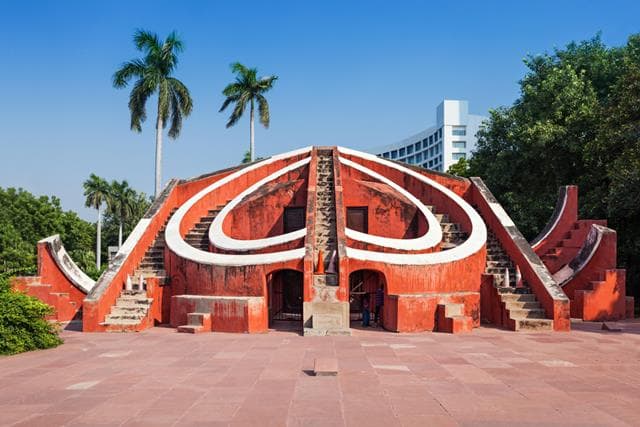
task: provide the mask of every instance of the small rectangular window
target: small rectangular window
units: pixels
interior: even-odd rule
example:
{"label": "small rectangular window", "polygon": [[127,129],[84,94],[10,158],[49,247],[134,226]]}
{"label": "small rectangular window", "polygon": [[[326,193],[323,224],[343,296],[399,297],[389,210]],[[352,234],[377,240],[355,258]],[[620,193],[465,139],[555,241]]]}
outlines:
{"label": "small rectangular window", "polygon": [[398,155],[397,151],[395,150],[393,151],[391,151],[391,159],[396,159]]}
{"label": "small rectangular window", "polygon": [[442,137],[442,129],[441,127],[438,131],[438,138],[441,139]]}
{"label": "small rectangular window", "polygon": [[455,136],[466,136],[466,126],[452,126],[452,135]]}
{"label": "small rectangular window", "polygon": [[415,155],[415,161],[416,163],[420,163],[422,160],[422,153],[419,153]]}
{"label": "small rectangular window", "polygon": [[423,163],[423,167],[426,168],[428,168],[428,162],[424,162],[426,163]]}
{"label": "small rectangular window", "polygon": [[466,158],[466,153],[452,153],[452,159],[456,161],[463,158]]}
{"label": "small rectangular window", "polygon": [[431,147],[429,151],[429,154],[431,157],[434,156],[434,147]]}
{"label": "small rectangular window", "polygon": [[434,137],[434,135],[430,135],[429,138],[429,142],[430,144],[433,143]]}
{"label": "small rectangular window", "polygon": [[389,157],[389,154],[391,153],[388,152],[386,152],[382,154],[382,157],[386,159],[390,158]]}
{"label": "small rectangular window", "polygon": [[418,151],[421,149],[421,141],[419,141],[414,144],[414,147],[417,152]]}
{"label": "small rectangular window", "polygon": [[454,141],[452,142],[453,148],[466,149],[466,141]]}
{"label": "small rectangular window", "polygon": [[409,156],[406,161],[407,163],[412,164],[414,163],[414,156]]}
{"label": "small rectangular window", "polygon": [[414,149],[413,145],[409,145],[407,148],[406,146],[407,154],[412,154],[413,152],[413,147]]}
{"label": "small rectangular window", "polygon": [[429,142],[429,140],[430,139],[426,138],[422,140],[423,147],[426,148]]}
{"label": "small rectangular window", "polygon": [[405,152],[406,152],[405,148],[400,148],[399,151],[399,155],[400,157],[404,157],[405,156]]}

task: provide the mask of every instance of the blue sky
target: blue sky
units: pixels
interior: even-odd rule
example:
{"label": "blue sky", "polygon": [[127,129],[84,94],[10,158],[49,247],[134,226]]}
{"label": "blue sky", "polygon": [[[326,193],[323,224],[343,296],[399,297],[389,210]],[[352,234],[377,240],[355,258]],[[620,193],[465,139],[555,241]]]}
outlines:
{"label": "blue sky", "polygon": [[232,129],[225,129],[226,115],[217,112],[223,100],[221,90],[232,78],[228,65],[235,60],[259,68],[260,73],[280,76],[269,97],[272,117],[271,129],[256,128],[257,155],[268,155],[307,145],[345,145],[359,149],[395,142],[434,123],[436,106],[444,98],[469,100],[471,113],[484,114],[491,108],[512,103],[519,93],[517,83],[525,71],[522,57],[558,48],[573,40],[588,39],[601,30],[603,40],[610,45],[624,44],[629,34],[639,31],[640,2],[536,1],[483,2],[363,1],[184,2],[158,1],[98,1],[3,2],[0,18],[0,37],[4,42],[0,71],[0,187],[19,186],[35,193],[60,196],[64,209],[73,209],[92,221],[95,213],[83,207],[82,182],[93,172],[110,179],[127,179],[134,188],[153,193],[154,102],[149,103],[149,118],[141,134],[129,131],[128,91],[113,89],[110,77],[122,62],[137,56],[131,40],[135,28],[149,29],[164,37],[170,30],[177,30],[187,45],[176,74],[191,90],[195,110],[185,122],[181,137],[165,144],[164,179],[193,176],[238,163],[248,145],[248,120],[244,119]]}

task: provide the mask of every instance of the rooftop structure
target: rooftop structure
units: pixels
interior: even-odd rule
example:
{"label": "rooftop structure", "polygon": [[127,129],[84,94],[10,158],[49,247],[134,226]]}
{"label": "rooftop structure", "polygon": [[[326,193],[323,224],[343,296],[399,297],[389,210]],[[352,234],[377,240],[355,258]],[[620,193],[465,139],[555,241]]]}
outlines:
{"label": "rooftop structure", "polygon": [[468,110],[468,101],[458,100],[444,100],[436,109],[436,124],[397,143],[374,148],[370,152],[386,159],[395,160],[437,171],[444,172],[461,158],[469,158],[474,150],[477,142],[476,134],[482,122],[486,117],[470,114]]}
{"label": "rooftop structure", "polygon": [[615,268],[615,233],[602,222],[577,219],[577,188],[563,187],[554,217],[532,248],[480,178],[462,178],[414,167],[343,147],[308,147],[191,179],[170,181],[95,283],[74,265],[58,238],[43,239],[38,245],[38,277],[16,279],[15,286],[56,307],[55,320],[81,319],[84,331],[138,331],[160,324],[169,324],[181,332],[239,332],[260,333],[285,324],[309,335],[350,335],[352,323],[373,311],[375,323],[387,330],[401,332],[434,331],[456,333],[470,331],[484,321],[512,330],[569,330],[571,313],[586,320],[621,319],[632,315],[633,301],[625,297],[624,273]]}

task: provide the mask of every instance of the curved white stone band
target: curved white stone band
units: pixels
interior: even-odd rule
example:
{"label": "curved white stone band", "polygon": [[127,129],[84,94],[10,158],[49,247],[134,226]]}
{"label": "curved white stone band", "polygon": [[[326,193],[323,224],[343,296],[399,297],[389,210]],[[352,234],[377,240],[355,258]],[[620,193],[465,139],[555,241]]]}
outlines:
{"label": "curved white stone band", "polygon": [[389,248],[400,250],[425,250],[433,247],[442,241],[442,230],[440,224],[434,215],[421,201],[399,185],[387,178],[362,165],[342,157],[339,157],[339,161],[346,166],[350,167],[359,171],[364,174],[372,177],[389,186],[413,203],[421,213],[425,216],[428,226],[427,232],[422,236],[412,239],[403,239],[391,238],[364,233],[349,228],[345,228],[345,235],[354,240]]}
{"label": "curved white stone band", "polygon": [[96,282],[84,273],[71,258],[65,249],[59,235],[57,234],[43,239],[38,242],[46,244],[49,252],[54,261],[61,271],[72,283],[75,287],[86,293],[90,292],[95,285]]}
{"label": "curved white stone band", "polygon": [[307,232],[306,227],[289,233],[262,239],[246,240],[234,239],[225,234],[222,226],[227,215],[246,197],[258,190],[259,188],[283,175],[308,164],[311,159],[305,158],[278,171],[257,182],[248,188],[233,199],[219,212],[211,225],[208,233],[210,242],[215,246],[222,249],[238,251],[245,251],[263,249],[273,246],[282,244],[305,237]]}
{"label": "curved white stone band", "polygon": [[451,190],[419,173],[408,168],[373,155],[352,150],[342,147],[338,147],[339,152],[348,155],[377,163],[404,173],[432,187],[453,201],[465,212],[471,223],[471,232],[469,237],[460,245],[451,249],[432,253],[412,254],[401,254],[377,252],[357,249],[346,247],[347,256],[355,259],[401,265],[425,265],[445,263],[467,258],[482,249],[486,243],[487,233],[486,227],[480,215],[463,199]]}
{"label": "curved white stone band", "polygon": [[310,146],[265,159],[262,161],[235,172],[203,189],[183,204],[174,214],[167,225],[165,232],[166,243],[170,250],[180,257],[203,264],[231,266],[260,265],[302,259],[305,255],[305,248],[262,254],[219,254],[200,250],[188,244],[180,234],[180,225],[186,213],[200,200],[206,195],[235,180],[249,172],[287,158],[312,152]]}

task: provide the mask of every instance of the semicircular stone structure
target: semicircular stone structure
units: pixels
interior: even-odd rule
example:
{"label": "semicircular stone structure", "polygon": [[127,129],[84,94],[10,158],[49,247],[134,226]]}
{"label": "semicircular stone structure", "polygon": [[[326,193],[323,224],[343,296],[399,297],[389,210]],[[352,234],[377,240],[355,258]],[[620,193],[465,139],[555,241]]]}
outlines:
{"label": "semicircular stone structure", "polygon": [[409,166],[343,147],[305,147],[255,162],[185,180],[171,180],[84,300],[83,330],[90,331],[118,331],[141,330],[159,323],[169,323],[182,332],[224,331],[231,332],[266,332],[271,328],[294,327],[308,335],[348,334],[371,317],[371,323],[393,332],[428,331],[464,332],[478,326],[483,319],[511,329],[569,329],[568,300],[517,229],[480,180],[476,181]]}

